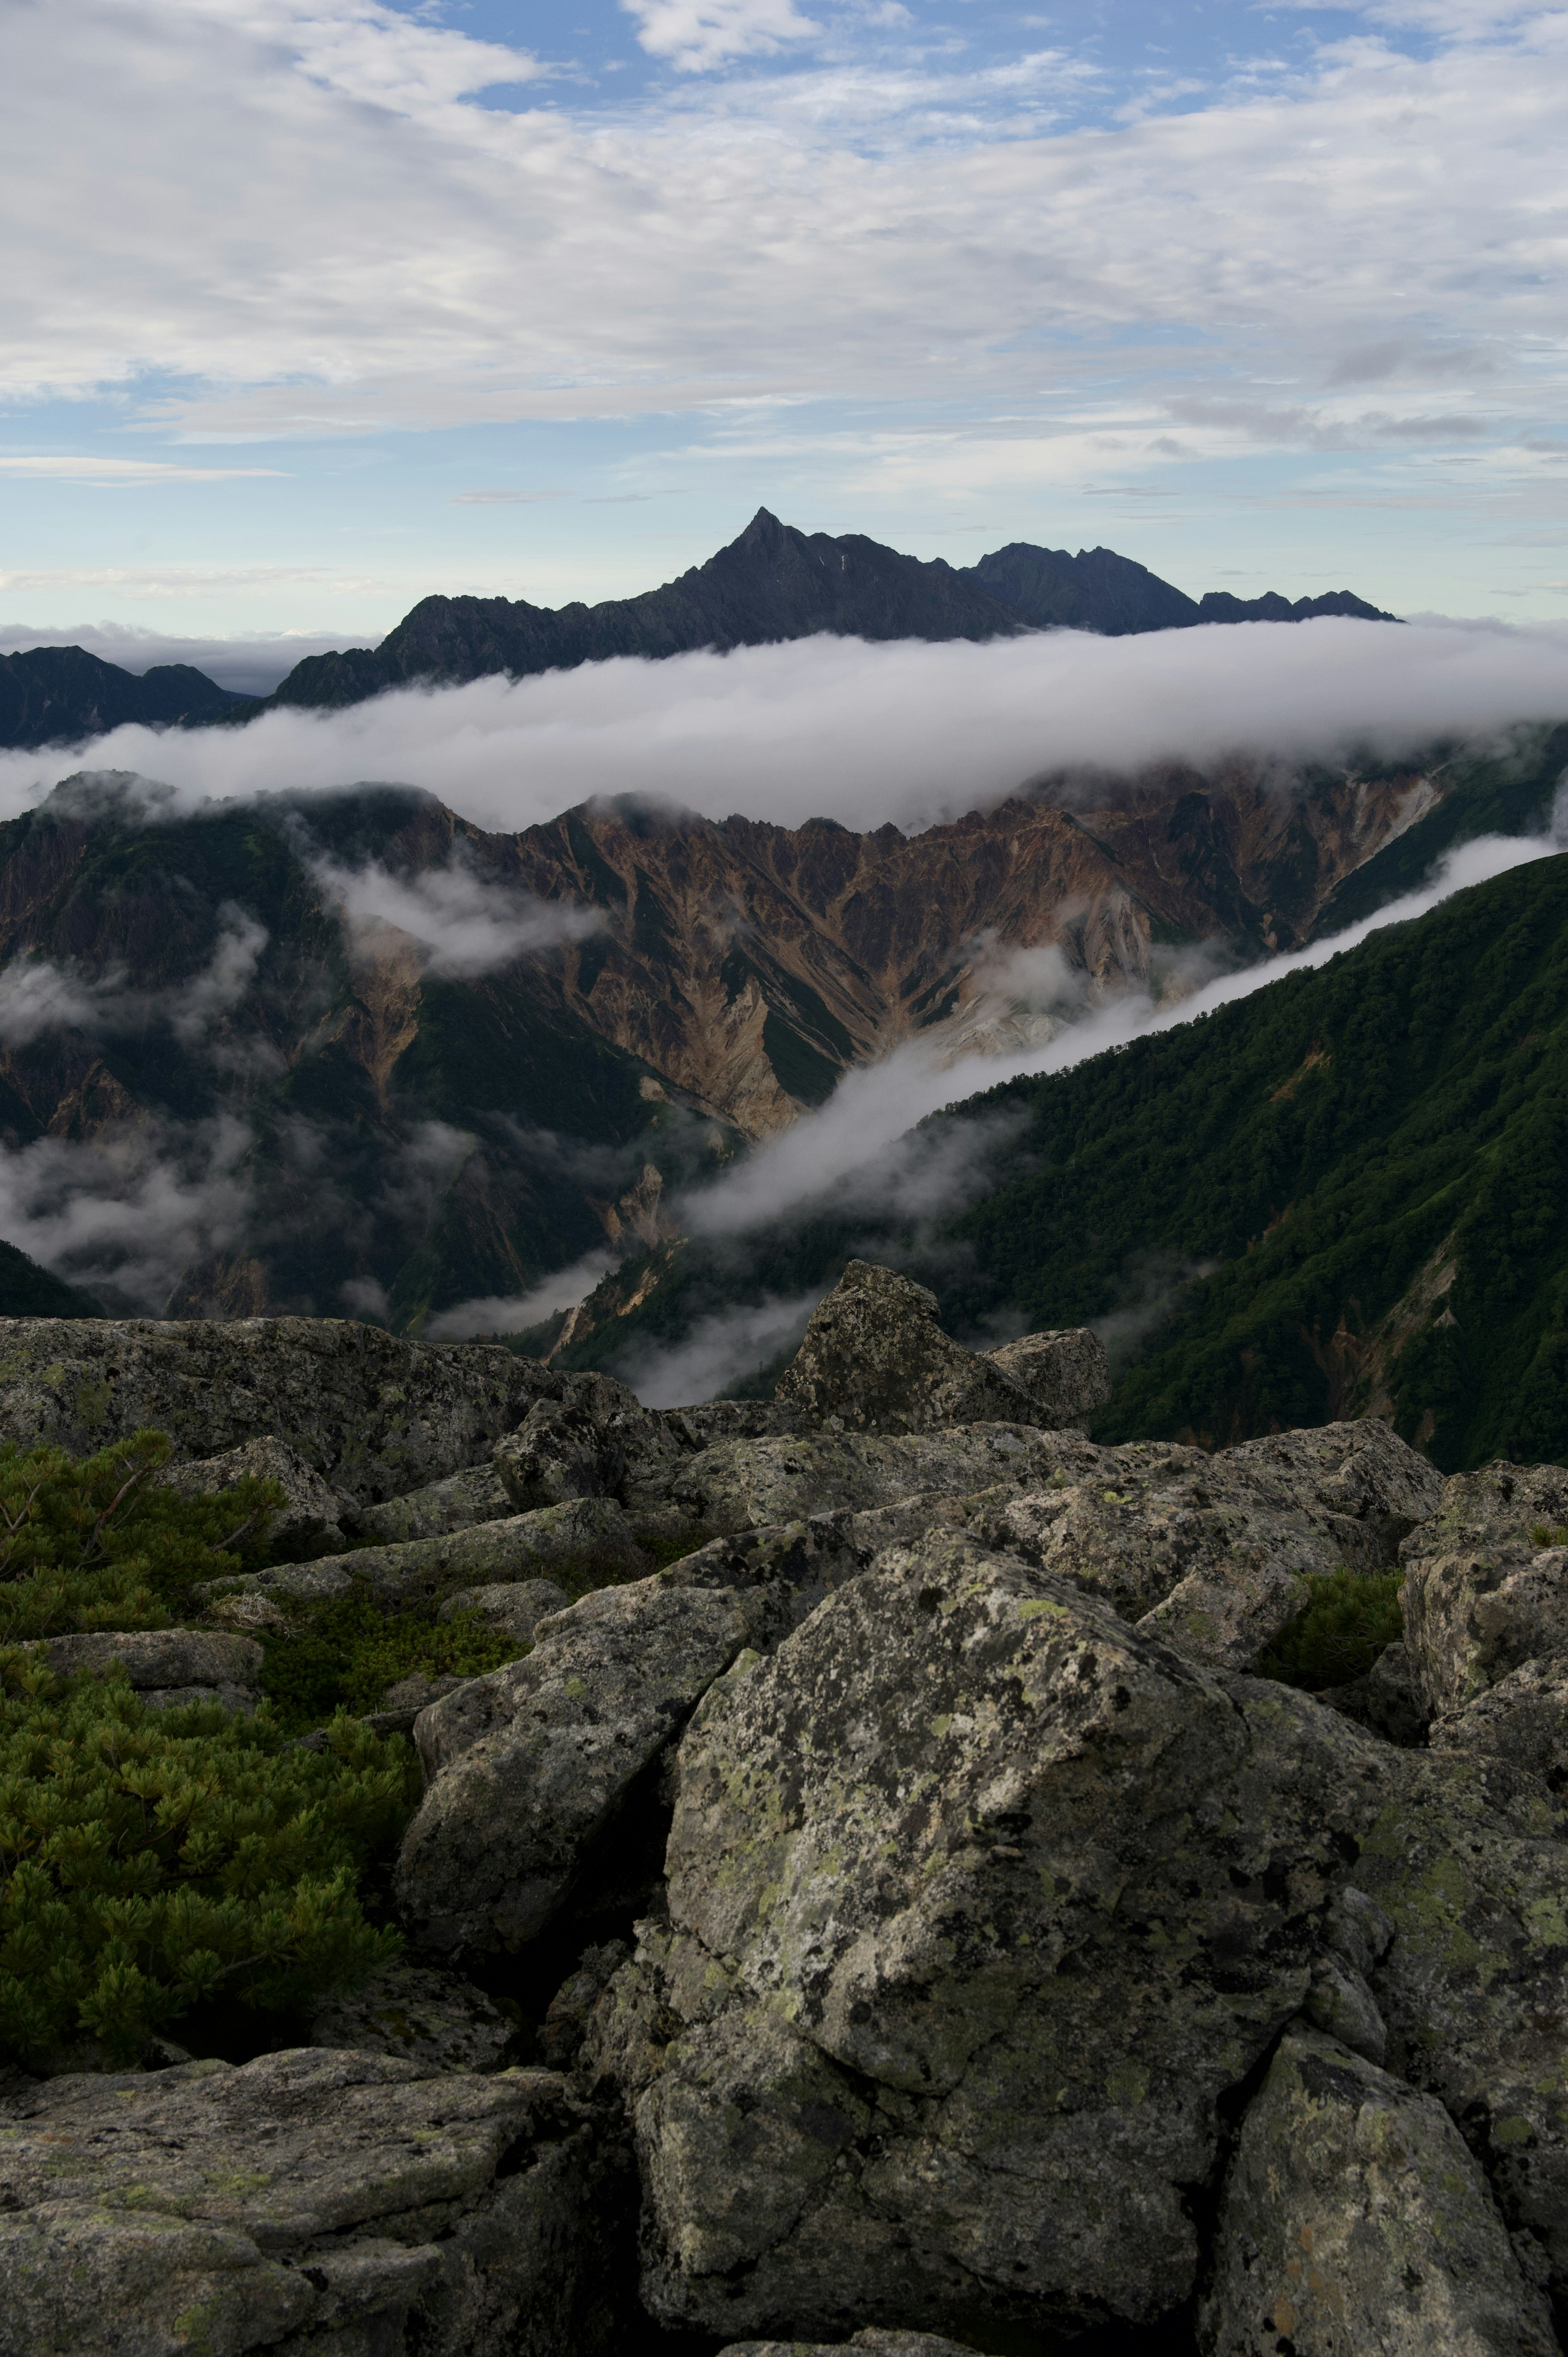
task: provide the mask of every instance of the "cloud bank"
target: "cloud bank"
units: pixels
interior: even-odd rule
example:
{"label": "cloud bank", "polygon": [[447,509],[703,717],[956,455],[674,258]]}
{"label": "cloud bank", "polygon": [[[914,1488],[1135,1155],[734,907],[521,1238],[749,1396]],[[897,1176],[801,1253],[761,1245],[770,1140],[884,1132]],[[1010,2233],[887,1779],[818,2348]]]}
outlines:
{"label": "cloud bank", "polygon": [[318,882],[343,909],[351,934],[363,941],[376,926],[391,926],[418,942],[429,970],[439,975],[469,980],[507,964],[519,956],[583,938],[601,927],[599,912],[563,903],[548,903],[525,891],[481,877],[459,857],[449,866],[401,878],[375,863],[354,870],[323,860],[312,864]]}
{"label": "cloud bank", "polygon": [[818,814],[865,830],[891,820],[909,831],[1000,800],[1025,781],[1063,767],[1121,770],[1175,757],[1202,763],[1238,749],[1328,759],[1357,745],[1397,756],[1449,733],[1479,733],[1568,714],[1568,625],[1383,624],[1325,618],[1298,625],[1216,625],[1119,640],[1057,630],[990,644],[866,643],[832,637],[654,662],[626,658],[513,683],[496,677],[457,688],[401,691],[339,713],[272,712],[243,728],[167,732],[125,726],[73,752],[0,754],[0,817],[27,808],[74,769],[134,770],[168,782],[183,803],[388,780],[425,787],[463,816],[489,829],[516,831],[593,797],[635,793],[721,819],[733,813],[793,825]]}

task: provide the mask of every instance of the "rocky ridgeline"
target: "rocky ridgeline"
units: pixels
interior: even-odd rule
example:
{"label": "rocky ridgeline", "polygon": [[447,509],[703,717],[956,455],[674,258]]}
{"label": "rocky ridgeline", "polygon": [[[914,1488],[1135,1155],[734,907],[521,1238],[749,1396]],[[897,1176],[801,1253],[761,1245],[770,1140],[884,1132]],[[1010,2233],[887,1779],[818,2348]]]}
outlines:
{"label": "rocky ridgeline", "polygon": [[[320,2011],[308,2045],[258,2059],[12,2083],[0,2112],[1,2352],[287,2352],[287,2357],[607,2357],[663,2326],[735,2356],[851,2347],[875,2357],[1022,2352],[1199,2349],[1219,2357],[1544,2356],[1568,2283],[1568,1469],[1497,1466],[1446,1480],[1377,1422],[1284,1434],[1212,1455],[1166,1443],[1099,1448],[1082,1428],[1106,1382],[1092,1337],[1038,1336],[976,1355],[940,1333],[930,1296],[892,1272],[856,1263],[819,1310],[775,1400],[650,1413],[620,1385],[467,1346],[438,1351],[348,1325],[12,1325],[1,1370],[10,1431],[83,1448],[149,1422],[171,1431],[192,1487],[261,1469],[284,1480],[297,1557],[211,1595],[200,1630],[53,1641],[62,1667],[124,1658],[147,1695],[206,1690],[246,1707],[268,1614],[365,1578],[380,1595],[470,1605],[532,1650],[430,1700],[390,1697],[385,1723],[411,1724],[426,1781],[393,1881],[411,1962]],[[1365,1678],[1317,1698],[1253,1674],[1322,1572],[1402,1566],[1405,1634]],[[570,1607],[551,1572],[588,1555],[605,1581]],[[524,2062],[507,1989],[540,1993]],[[661,1536],[695,1542],[658,1572],[643,1552]]]}

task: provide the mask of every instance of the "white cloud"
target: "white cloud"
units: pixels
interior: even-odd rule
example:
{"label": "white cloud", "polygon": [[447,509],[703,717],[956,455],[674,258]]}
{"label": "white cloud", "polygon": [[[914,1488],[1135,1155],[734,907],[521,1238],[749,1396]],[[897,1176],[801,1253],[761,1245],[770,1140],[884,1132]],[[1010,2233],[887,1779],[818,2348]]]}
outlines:
{"label": "white cloud", "polygon": [[[1368,743],[1397,755],[1449,732],[1479,732],[1568,713],[1568,626],[1388,625],[1327,619],[1299,625],[1214,626],[1116,640],[1058,631],[985,644],[865,643],[830,638],[651,662],[628,659],[510,683],[498,677],[452,690],[406,690],[337,714],[278,710],[242,728],[163,732],[124,727],[76,752],[0,753],[0,818],[29,806],[73,769],[134,770],[166,780],[181,802],[343,786],[370,777],[424,786],[480,826],[516,831],[596,795],[639,794],[721,818],[735,813],[792,825],[819,814],[866,830],[890,820],[910,830],[990,803],[1057,768],[1124,769],[1175,756],[1203,761],[1238,748],[1262,748],[1289,759]],[[375,910],[435,946],[465,920],[467,886],[461,880]]]}
{"label": "white cloud", "polygon": [[215,482],[249,478],[282,479],[282,470],[269,468],[217,467],[89,455],[76,456],[24,455],[0,457],[0,476],[19,479],[37,479],[113,488],[129,488],[180,482]]}
{"label": "white cloud", "polygon": [[800,14],[792,0],[622,0],[622,5],[637,23],[639,42],[647,51],[686,71],[702,71],[744,55],[774,53],[786,45],[822,34],[822,25]]}
{"label": "white cloud", "polygon": [[[538,75],[535,61],[363,0],[77,0],[69,50],[44,0],[16,0],[9,14],[0,203],[15,222],[1,382],[18,397],[158,379],[179,386],[161,413],[193,432],[238,435],[582,414],[815,395],[1025,400],[1052,414],[1097,372],[1168,379],[1166,339],[1201,328],[1180,361],[1181,390],[1251,399],[1262,374],[1282,411],[1340,356],[1391,339],[1486,346],[1497,411],[1551,412],[1558,378],[1559,161],[1568,126],[1563,17],[1544,12],[1478,43],[1481,10],[1444,8],[1436,53],[1414,58],[1365,37],[1190,111],[1144,117],[1120,130],[1042,128],[1082,65],[1050,51],[966,76],[915,45],[897,70],[829,61],[803,74],[720,77],[609,118],[599,105],[499,111],[468,102],[498,80]],[[643,36],[684,63],[795,38],[807,22],[788,0],[642,0]]]}
{"label": "white cloud", "polygon": [[572,904],[542,901],[529,892],[485,877],[456,856],[451,866],[400,878],[375,863],[353,870],[322,860],[312,864],[320,883],[341,904],[351,926],[363,936],[367,928],[389,925],[420,943],[429,969],[437,974],[469,979],[508,964],[516,958],[585,936],[601,927],[599,913]]}
{"label": "white cloud", "polygon": [[670,1350],[645,1341],[616,1361],[615,1372],[649,1407],[678,1407],[725,1394],[729,1387],[800,1340],[808,1320],[824,1288],[819,1287],[790,1297],[769,1297],[758,1304],[735,1306],[698,1320],[682,1342]]}
{"label": "white cloud", "polygon": [[167,1020],[181,1046],[197,1049],[248,990],[269,936],[265,929],[236,904],[225,902],[220,911],[220,936],[209,963],[180,984],[154,991],[131,986],[123,969],[91,977],[32,954],[15,958],[0,971],[0,1043],[21,1048],[42,1036],[69,1028],[95,1037],[142,1028],[148,1021]]}
{"label": "white cloud", "polygon": [[243,1161],[252,1141],[243,1124],[225,1116],[195,1125],[150,1121],[102,1135],[91,1144],[48,1137],[0,1155],[0,1234],[53,1272],[98,1294],[107,1307],[121,1315],[166,1315],[171,1291],[191,1265],[233,1246],[244,1235],[251,1212],[251,1189]]}
{"label": "white cloud", "polygon": [[524,1295],[473,1298],[433,1317],[425,1330],[430,1340],[467,1340],[477,1336],[523,1332],[585,1298],[617,1265],[616,1256],[607,1251],[594,1251],[576,1263],[552,1274]]}

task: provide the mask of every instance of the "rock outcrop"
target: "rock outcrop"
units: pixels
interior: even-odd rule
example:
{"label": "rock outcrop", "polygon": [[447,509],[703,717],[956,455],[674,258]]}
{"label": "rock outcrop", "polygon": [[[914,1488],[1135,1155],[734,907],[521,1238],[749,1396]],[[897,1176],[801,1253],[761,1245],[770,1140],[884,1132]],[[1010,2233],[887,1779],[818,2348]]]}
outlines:
{"label": "rock outcrop", "polygon": [[1408,2357],[1551,2357],[1557,2347],[1545,2298],[1526,2278],[1484,2179],[1443,2107],[1327,2038],[1299,2029],[1281,2041],[1261,2093],[1248,2108],[1221,2204],[1212,2285],[1203,2303],[1200,2335],[1211,2357],[1276,2357],[1283,2341],[1300,2357],[1334,2357],[1360,2350]]}
{"label": "rock outcrop", "polygon": [[940,1326],[937,1298],[927,1288],[885,1265],[855,1260],[813,1312],[798,1352],[777,1382],[776,1397],[813,1424],[855,1432],[904,1433],[1013,1420],[1049,1425],[1076,1423],[1110,1395],[1104,1348],[1088,1332],[1033,1337],[983,1357],[950,1339]]}
{"label": "rock outcrop", "polygon": [[349,1321],[285,1317],[230,1321],[8,1319],[0,1332],[0,1392],[8,1436],[23,1448],[49,1443],[81,1456],[150,1425],[170,1435],[177,1459],[211,1459],[270,1436],[295,1451],[323,1480],[371,1504],[487,1460],[495,1439],[514,1427],[535,1398],[559,1388],[559,1376],[498,1346],[424,1344],[400,1340],[379,1329]]}
{"label": "rock outcrop", "polygon": [[175,1629],[126,1633],[99,1632],[61,1636],[29,1642],[23,1650],[40,1652],[55,1676],[69,1677],[85,1673],[101,1677],[114,1670],[124,1673],[141,1703],[151,1707],[177,1707],[194,1702],[219,1702],[230,1709],[252,1714],[258,1706],[264,1657],[262,1646],[240,1634],[200,1629]]}
{"label": "rock outcrop", "polygon": [[277,1560],[302,1560],[339,1551],[346,1543],[341,1522],[346,1512],[352,1514],[354,1502],[344,1491],[333,1490],[295,1449],[272,1436],[263,1436],[215,1456],[172,1465],[159,1476],[161,1484],[187,1497],[225,1490],[244,1478],[261,1478],[276,1483],[284,1492],[284,1503],[269,1514],[264,1527],[268,1552]]}
{"label": "rock outcrop", "polygon": [[598,1591],[535,1626],[532,1652],[507,1668],[470,1680],[422,1714],[414,1731],[426,1778],[425,1799],[401,1847],[394,1887],[402,1917],[422,1949],[450,1959],[523,1947],[545,1929],[639,1779],[656,1763],[699,1699],[751,1639],[745,1598],[724,1590],[667,1588],[656,1579]]}
{"label": "rock outcrop", "polygon": [[5,2357],[182,2357],[276,2348],[283,2357],[398,2357],[416,2347],[422,2357],[594,2357],[615,2347],[613,2289],[603,2261],[618,2201],[613,2144],[558,2076],[531,2070],[478,2077],[368,2053],[304,2050],[270,2055],[240,2068],[205,2060],[151,2074],[65,2076],[0,2102],[0,2350]]}

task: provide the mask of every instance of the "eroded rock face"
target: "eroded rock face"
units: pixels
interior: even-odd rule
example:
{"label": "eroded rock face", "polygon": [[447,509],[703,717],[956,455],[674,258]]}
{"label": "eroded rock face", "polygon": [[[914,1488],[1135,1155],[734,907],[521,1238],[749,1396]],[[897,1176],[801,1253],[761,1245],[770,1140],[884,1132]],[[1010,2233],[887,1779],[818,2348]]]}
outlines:
{"label": "eroded rock face", "polygon": [[1212,2286],[1200,2314],[1199,2340],[1212,2357],[1276,2357],[1283,2341],[1300,2357],[1343,2357],[1349,2352],[1374,2351],[1402,2357],[1549,2357],[1557,2346],[1542,2295],[1527,2281],[1485,2180],[1444,2108],[1328,2037],[1300,2029],[1283,2039],[1263,2087],[1248,2109],[1222,2199]]}
{"label": "eroded rock face", "polygon": [[240,2068],[204,2061],[150,2074],[61,2077],[0,2104],[0,2260],[6,2286],[0,2331],[5,2356],[187,2357],[199,2346],[221,2357],[252,2349],[372,2351],[384,2357],[545,2357],[612,2346],[599,2213],[614,2216],[617,2179],[590,2112],[550,2072],[451,2073],[374,2054],[303,2050],[270,2055]]}
{"label": "eroded rock face", "polygon": [[670,1495],[690,1520],[725,1534],[794,1522],[838,1509],[854,1513],[896,1506],[920,1493],[968,1496],[1000,1486],[1009,1494],[1042,1485],[1079,1461],[1079,1452],[1102,1456],[1074,1433],[1048,1433],[1026,1424],[1004,1423],[902,1436],[817,1433],[802,1438],[717,1443],[680,1465],[670,1481]]}
{"label": "eroded rock face", "polygon": [[296,1452],[320,1477],[368,1503],[398,1495],[487,1459],[495,1438],[515,1426],[535,1399],[558,1393],[562,1378],[499,1346],[425,1344],[397,1340],[381,1329],[347,1320],[283,1318],[212,1321],[6,1319],[0,1334],[0,1413],[8,1435],[24,1447],[48,1442],[80,1457],[149,1425],[169,1433],[178,1459],[208,1459],[271,1435]]}
{"label": "eroded rock face", "polygon": [[1093,1410],[1110,1399],[1112,1386],[1107,1352],[1100,1338],[1085,1328],[1031,1333],[982,1354],[1035,1403],[1043,1422],[1053,1427],[1084,1426]]}
{"label": "eroded rock face", "polygon": [[161,1483],[186,1497],[223,1490],[247,1476],[274,1480],[283,1490],[285,1501],[266,1521],[268,1552],[278,1559],[299,1560],[340,1550],[345,1541],[340,1521],[348,1501],[328,1484],[298,1451],[273,1436],[264,1436],[214,1457],[170,1466],[160,1477]]}
{"label": "eroded rock face", "polygon": [[776,1385],[776,1397],[816,1425],[832,1423],[850,1432],[907,1433],[975,1423],[1031,1420],[1036,1407],[1033,1396],[993,1361],[971,1352],[942,1332],[935,1295],[908,1278],[878,1264],[852,1260],[837,1287],[814,1309],[800,1349]]}
{"label": "eroded rock face", "polygon": [[1337,1546],[1340,1559],[1359,1570],[1392,1567],[1405,1538],[1436,1512],[1445,1486],[1436,1469],[1378,1418],[1366,1418],[1269,1436],[1221,1452],[1226,1468],[1274,1506],[1305,1514]]}
{"label": "eroded rock face", "polygon": [[1401,1597],[1413,1685],[1426,1709],[1438,1717],[1459,1710],[1527,1661],[1568,1655],[1568,1545],[1530,1552],[1526,1542],[1475,1553],[1422,1555],[1408,1563]]}
{"label": "eroded rock face", "polygon": [[1307,1995],[1339,1858],[1329,1824],[1313,1825],[1331,1783],[1374,1775],[1378,1749],[1326,1712],[1316,1760],[1281,1759],[1278,1721],[1260,1725],[1208,1675],[1129,1629],[1102,1601],[1012,1559],[954,1538],[906,1552],[838,1589],[772,1658],[732,1670],[708,1695],[682,1743],[668,1861],[670,1922],[640,1926],[640,1947],[596,2011],[585,2055],[625,2093],[635,2123],[650,2221],[644,2294],[657,2316],[712,2331],[836,2339],[867,2319],[929,2330],[1152,2319],[1185,2297],[1198,2259],[1183,2189],[1205,2179],[1218,2152],[1217,2097],[1246,2073]]}
{"label": "eroded rock face", "polygon": [[428,1783],[423,1804],[402,1846],[394,1884],[399,1911],[418,1946],[446,1957],[521,1948],[544,1930],[567,1895],[586,1853],[612,1822],[634,1784],[660,1757],[705,1690],[752,1639],[746,1598],[732,1591],[667,1587],[659,1578],[598,1591],[536,1625],[533,1650],[523,1661],[467,1683],[420,1716],[414,1732]]}
{"label": "eroded rock face", "polygon": [[1555,1795],[1568,1791],[1568,1660],[1560,1657],[1523,1663],[1461,1709],[1432,1724],[1428,1738],[1433,1750],[1477,1751],[1491,1754],[1541,1779]]}
{"label": "eroded rock face", "polygon": [[660,1414],[644,1409],[632,1392],[607,1375],[565,1374],[555,1378],[560,1396],[538,1401],[515,1430],[495,1444],[493,1467],[517,1510],[526,1512],[577,1499],[618,1499],[628,1503],[663,1499],[665,1476],[688,1454],[684,1436]]}

